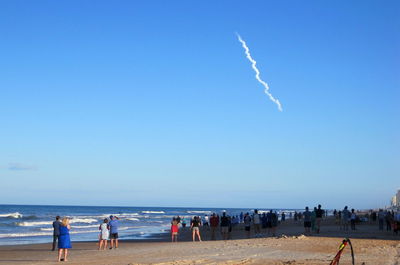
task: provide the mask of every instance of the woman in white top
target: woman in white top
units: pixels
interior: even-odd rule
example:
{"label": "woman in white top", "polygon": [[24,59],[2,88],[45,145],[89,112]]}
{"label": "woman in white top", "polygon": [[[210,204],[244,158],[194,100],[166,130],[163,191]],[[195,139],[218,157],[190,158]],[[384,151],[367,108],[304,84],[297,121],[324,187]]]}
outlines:
{"label": "woman in white top", "polygon": [[106,250],[107,246],[107,241],[109,238],[109,232],[108,219],[104,219],[104,221],[99,227],[100,232],[99,239],[99,250],[101,250],[103,245],[104,245],[103,251],[104,250]]}

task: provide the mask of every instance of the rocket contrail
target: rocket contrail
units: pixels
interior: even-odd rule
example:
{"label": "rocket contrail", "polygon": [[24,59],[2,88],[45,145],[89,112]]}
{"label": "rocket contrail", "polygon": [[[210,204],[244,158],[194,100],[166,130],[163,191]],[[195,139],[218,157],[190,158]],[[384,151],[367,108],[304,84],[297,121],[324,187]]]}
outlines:
{"label": "rocket contrail", "polygon": [[271,100],[276,104],[277,104],[279,110],[282,111],[282,107],[281,104],[278,99],[274,98],[270,92],[269,91],[269,87],[267,83],[260,78],[260,73],[256,66],[256,62],[251,56],[249,49],[246,44],[245,42],[237,32],[236,34],[237,36],[239,41],[241,42],[243,48],[244,48],[247,59],[252,63],[252,67],[253,69],[256,73],[255,77],[259,83],[261,83],[265,88],[264,92],[269,96],[270,100]]}

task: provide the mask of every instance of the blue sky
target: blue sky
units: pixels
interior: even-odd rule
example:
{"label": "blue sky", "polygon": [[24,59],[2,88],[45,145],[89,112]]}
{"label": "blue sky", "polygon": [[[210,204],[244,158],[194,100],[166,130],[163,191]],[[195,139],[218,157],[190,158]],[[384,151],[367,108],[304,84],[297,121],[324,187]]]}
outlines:
{"label": "blue sky", "polygon": [[[0,177],[2,181],[1,203],[103,205],[231,207],[301,207],[320,203],[327,208],[340,208],[344,206],[367,208],[386,205],[400,186],[400,122],[400,32],[399,1],[227,1],[0,1],[0,122]],[[264,80],[270,85],[270,92],[282,103],[283,113],[265,95],[234,32],[239,33],[247,43]]]}

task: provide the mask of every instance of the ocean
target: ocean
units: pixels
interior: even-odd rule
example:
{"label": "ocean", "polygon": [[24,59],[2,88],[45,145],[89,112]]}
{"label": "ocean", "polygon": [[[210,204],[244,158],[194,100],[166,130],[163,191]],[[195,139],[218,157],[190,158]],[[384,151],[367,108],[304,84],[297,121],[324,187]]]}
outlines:
{"label": "ocean", "polygon": [[[22,244],[43,243],[52,242],[52,233],[53,235],[52,223],[57,215],[63,217],[65,216],[71,218],[71,228],[70,233],[72,241],[94,241],[98,240],[99,226],[103,220],[111,215],[120,217],[119,239],[144,239],[157,234],[169,232],[171,219],[176,216],[185,217],[186,222],[190,225],[190,218],[196,215],[203,217],[214,212],[220,214],[224,211],[231,215],[238,215],[241,213],[252,212],[253,209],[221,208],[184,208],[180,207],[176,208],[170,207],[120,207],[98,206],[56,206],[12,205],[0,205],[0,245],[11,245]],[[294,212],[297,209],[273,209],[280,213],[284,210],[288,218],[290,212]],[[262,211],[266,211],[270,209],[259,209]]]}

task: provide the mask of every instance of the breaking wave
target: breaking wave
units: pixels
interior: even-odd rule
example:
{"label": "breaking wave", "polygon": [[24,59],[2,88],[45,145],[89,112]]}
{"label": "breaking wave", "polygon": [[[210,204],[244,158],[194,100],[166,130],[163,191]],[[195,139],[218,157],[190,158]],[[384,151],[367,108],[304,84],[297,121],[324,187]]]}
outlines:
{"label": "breaking wave", "polygon": [[10,213],[0,214],[0,218],[16,218],[14,219],[22,218],[23,216],[22,214],[18,212],[13,212],[15,213]]}

